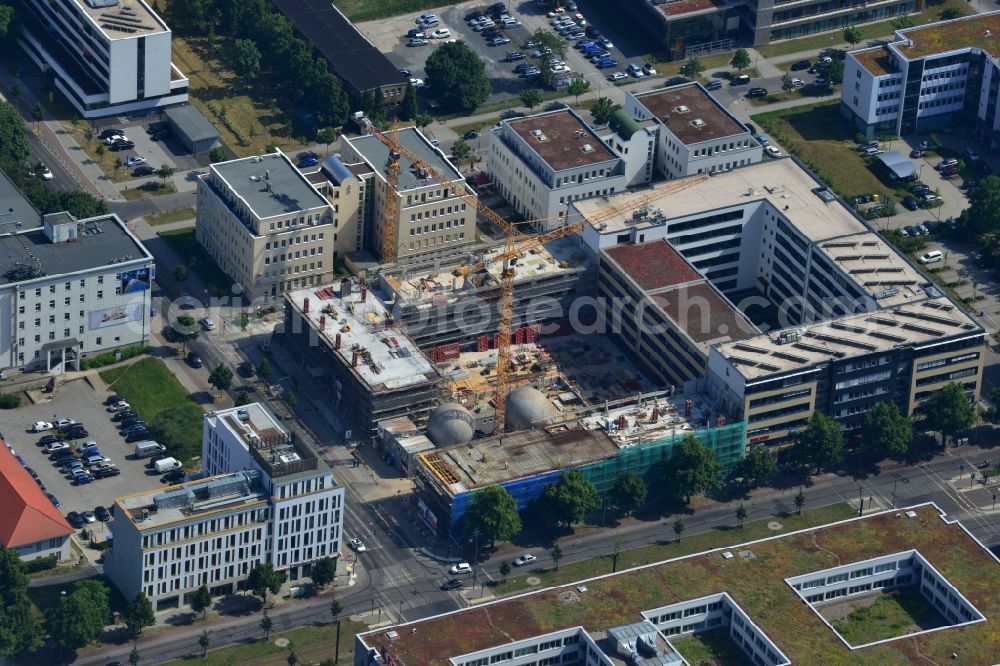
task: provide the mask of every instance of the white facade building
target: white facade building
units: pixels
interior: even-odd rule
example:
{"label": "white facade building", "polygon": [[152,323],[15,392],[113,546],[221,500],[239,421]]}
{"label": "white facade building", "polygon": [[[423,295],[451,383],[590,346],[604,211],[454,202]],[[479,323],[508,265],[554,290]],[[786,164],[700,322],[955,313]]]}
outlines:
{"label": "white facade building", "polygon": [[162,19],[142,0],[63,0],[56,2],[41,0],[27,0],[19,5],[26,10],[19,14],[23,29],[20,42],[27,54],[44,70],[55,72],[55,84],[85,119],[139,112],[186,101],[188,97],[188,80],[171,62],[171,31]]}
{"label": "white facade building", "polygon": [[487,169],[501,195],[522,215],[531,220],[539,220],[538,228],[548,229],[559,225],[571,202],[624,191],[627,184],[625,163],[573,110],[565,109],[504,121],[491,130]]}
{"label": "white facade building", "polygon": [[164,492],[148,491],[116,500],[112,528],[116,543],[105,569],[126,599],[144,591],[159,610],[186,603],[202,584],[208,586],[215,595],[232,593],[256,563],[270,563],[294,580],[309,573],[311,563],[324,557],[339,558],[343,513],[344,489],[336,484],[328,467],[281,425],[267,409],[257,403],[205,415],[202,458],[206,478],[181,484]]}
{"label": "white facade building", "polygon": [[82,357],[148,341],[151,298],[150,283],[155,274],[154,258],[116,215],[108,215],[78,221],[67,213],[45,215],[42,227],[0,236],[0,292],[0,365],[0,369],[20,367],[56,372],[71,368],[78,369]]}

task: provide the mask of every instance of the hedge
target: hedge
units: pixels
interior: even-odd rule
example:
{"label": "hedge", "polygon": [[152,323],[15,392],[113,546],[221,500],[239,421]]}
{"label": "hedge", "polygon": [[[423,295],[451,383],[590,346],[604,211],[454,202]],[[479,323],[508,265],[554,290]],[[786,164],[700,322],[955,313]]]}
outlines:
{"label": "hedge", "polygon": [[48,556],[24,562],[24,573],[29,574],[51,569],[57,566],[58,560],[57,556],[53,555]]}
{"label": "hedge", "polygon": [[14,409],[20,406],[21,402],[21,395],[14,393],[6,394],[0,395],[0,409]]}
{"label": "hedge", "polygon": [[140,344],[136,344],[114,351],[107,352],[84,359],[81,364],[81,369],[89,369],[102,367],[114,364],[140,355],[147,352],[145,345]]}

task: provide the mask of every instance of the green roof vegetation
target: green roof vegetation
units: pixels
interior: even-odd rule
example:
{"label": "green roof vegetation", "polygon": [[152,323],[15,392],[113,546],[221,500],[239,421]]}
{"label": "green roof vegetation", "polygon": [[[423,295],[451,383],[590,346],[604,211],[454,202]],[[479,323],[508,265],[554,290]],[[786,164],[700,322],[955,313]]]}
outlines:
{"label": "green roof vegetation", "polygon": [[920,58],[928,55],[963,48],[978,48],[986,51],[997,58],[998,53],[998,38],[1000,38],[1000,12],[989,15],[977,15],[905,30],[901,34],[913,42],[913,46],[905,46],[898,43],[894,46],[908,59]]}

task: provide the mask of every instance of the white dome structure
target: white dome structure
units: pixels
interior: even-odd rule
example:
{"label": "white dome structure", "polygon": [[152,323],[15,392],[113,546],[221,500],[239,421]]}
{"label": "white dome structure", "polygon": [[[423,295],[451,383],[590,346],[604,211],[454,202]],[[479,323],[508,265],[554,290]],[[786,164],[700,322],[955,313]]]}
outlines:
{"label": "white dome structure", "polygon": [[505,407],[505,429],[510,432],[529,429],[551,416],[554,410],[545,395],[533,387],[526,386],[516,389],[508,394]]}
{"label": "white dome structure", "polygon": [[457,403],[445,403],[435,408],[428,419],[427,428],[427,437],[438,447],[471,442],[475,434],[475,422],[472,416],[465,407]]}

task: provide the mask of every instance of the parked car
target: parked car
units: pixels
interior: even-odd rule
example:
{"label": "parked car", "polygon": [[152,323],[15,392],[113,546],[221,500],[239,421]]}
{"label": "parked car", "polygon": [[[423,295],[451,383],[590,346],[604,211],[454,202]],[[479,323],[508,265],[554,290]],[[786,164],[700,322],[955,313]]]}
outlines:
{"label": "parked car", "polygon": [[110,145],[109,150],[113,152],[117,152],[134,149],[135,145],[133,141],[118,141]]}
{"label": "parked car", "polygon": [[748,85],[751,81],[751,77],[744,74],[731,78],[730,83],[731,87],[732,86]]}
{"label": "parked car", "polygon": [[112,422],[120,422],[125,420],[129,418],[138,416],[138,414],[135,410],[129,409],[119,411],[113,414],[111,418]]}
{"label": "parked car", "polygon": [[121,474],[120,469],[114,466],[106,465],[93,470],[92,473],[96,479],[101,479],[116,476]]}
{"label": "parked car", "polygon": [[635,63],[631,63],[627,66],[626,70],[629,75],[637,78],[641,78],[644,74],[641,67]]}
{"label": "parked car", "polygon": [[43,446],[55,442],[60,441],[59,437],[53,434],[48,434],[42,436],[39,440],[38,444]]}
{"label": "parked car", "polygon": [[205,317],[199,321],[200,325],[207,331],[214,330],[216,326],[214,322],[211,318]]}
{"label": "parked car", "polygon": [[130,408],[129,403],[123,400],[106,407],[106,412],[113,413],[126,410]]}
{"label": "parked car", "polygon": [[68,449],[69,445],[63,441],[56,441],[50,443],[46,445],[45,450],[46,453],[51,454],[61,450]]}
{"label": "parked car", "polygon": [[469,140],[473,140],[478,138],[478,132],[475,130],[469,130],[463,134],[463,139],[468,141]]}
{"label": "parked car", "polygon": [[58,508],[60,507],[60,503],[56,496],[51,493],[46,493],[47,498],[48,498],[53,505],[54,507]]}
{"label": "parked car", "polygon": [[307,155],[300,158],[297,164],[298,168],[306,168],[316,166],[320,163],[316,155]]}
{"label": "parked car", "polygon": [[420,28],[414,28],[409,30],[406,34],[406,38],[426,38],[425,32]]}
{"label": "parked car", "polygon": [[970,147],[965,149],[963,151],[967,158],[972,161],[975,162],[979,160],[979,156],[974,149]]}
{"label": "parked car", "polygon": [[52,180],[54,177],[52,172],[47,166],[43,164],[39,164],[36,171],[40,176],[43,180]]}
{"label": "parked car", "polygon": [[450,30],[446,28],[438,28],[430,33],[429,37],[433,39],[443,39],[450,38],[451,36]]}
{"label": "parked car", "polygon": [[411,47],[422,46],[429,44],[429,41],[425,38],[412,38],[408,41],[407,46]]}
{"label": "parked car", "polygon": [[761,146],[765,146],[769,145],[769,140],[767,136],[763,134],[758,134],[755,138]]}
{"label": "parked car", "polygon": [[142,429],[131,432],[125,439],[125,443],[131,443],[145,440],[150,438],[151,435],[149,431],[145,429]]}
{"label": "parked car", "polygon": [[87,522],[85,518],[79,513],[75,511],[71,511],[66,514],[67,521],[75,528],[80,528],[84,526]]}
{"label": "parked car", "polygon": [[606,37],[602,37],[596,42],[607,49],[611,49],[615,48],[615,44],[611,40]]}
{"label": "parked car", "polygon": [[936,164],[934,168],[939,171],[951,167],[956,167],[959,161],[955,158],[947,158]]}
{"label": "parked car", "polygon": [[512,62],[522,60],[526,58],[525,54],[519,51],[512,52],[508,52],[503,60],[507,62]]}
{"label": "parked car", "polygon": [[705,85],[706,90],[713,91],[721,89],[723,85],[722,81],[718,79],[714,79]]}
{"label": "parked car", "polygon": [[130,427],[136,424],[140,424],[144,422],[141,416],[136,415],[122,420],[118,425],[120,430]]}
{"label": "parked car", "polygon": [[351,548],[357,552],[364,552],[367,550],[365,545],[361,539],[357,537],[353,537],[349,542]]}
{"label": "parked car", "polygon": [[791,71],[795,71],[808,70],[813,64],[808,60],[801,60],[792,64],[790,68]]}
{"label": "parked car", "polygon": [[453,575],[470,574],[472,571],[471,565],[466,562],[462,562],[454,565],[448,570],[449,574]]}
{"label": "parked car", "polygon": [[109,146],[117,142],[128,141],[128,138],[122,133],[120,134],[116,134],[109,136],[104,139],[105,143]]}
{"label": "parked car", "polygon": [[187,361],[191,367],[196,368],[200,368],[204,365],[203,361],[199,355],[194,352],[190,352],[187,357]]}
{"label": "parked car", "polygon": [[916,199],[912,196],[907,196],[903,198],[902,203],[903,207],[909,210],[913,211],[919,209],[919,204]]}
{"label": "parked car", "polygon": [[608,75],[607,79],[610,81],[617,81],[626,79],[629,77],[623,72],[619,71]]}
{"label": "parked car", "polygon": [[80,514],[82,516],[86,523],[92,523],[96,522],[96,514],[92,511],[85,511]]}
{"label": "parked car", "polygon": [[518,567],[534,562],[538,559],[536,556],[530,553],[524,553],[521,555],[512,562],[513,566]]}
{"label": "parked car", "polygon": [[745,96],[749,99],[767,96],[768,92],[766,88],[760,87],[753,87],[748,90]]}
{"label": "parked car", "polygon": [[922,157],[924,154],[923,150],[917,149],[913,149],[910,153],[910,158],[918,158]]}
{"label": "parked car", "polygon": [[783,156],[780,150],[774,146],[769,145],[764,149],[766,154],[770,157],[775,158],[779,158]]}
{"label": "parked car", "polygon": [[654,76],[658,73],[654,65],[650,63],[644,63],[642,70],[643,74],[647,76]]}
{"label": "parked car", "polygon": [[870,147],[861,152],[865,157],[872,157],[883,153],[884,151],[877,147]]}
{"label": "parked car", "polygon": [[489,39],[487,43],[490,46],[496,46],[508,44],[512,41],[508,38],[499,35]]}
{"label": "parked car", "polygon": [[106,140],[113,137],[118,136],[124,136],[126,130],[120,129],[112,128],[108,128],[101,131],[100,136],[100,140]]}
{"label": "parked car", "polygon": [[144,430],[146,429],[146,425],[142,422],[138,422],[125,427],[120,430],[120,434],[127,437],[129,435],[134,432]]}
{"label": "parked car", "polygon": [[578,30],[577,31],[568,33],[564,35],[565,39],[570,40],[570,41],[579,39],[584,37],[584,33]]}
{"label": "parked car", "polygon": [[596,66],[599,69],[615,68],[619,66],[619,62],[614,59],[603,59],[598,62]]}
{"label": "parked car", "polygon": [[102,522],[106,522],[111,519],[111,515],[107,508],[101,505],[95,507],[94,514],[97,519]]}
{"label": "parked car", "polygon": [[89,484],[95,480],[94,476],[88,472],[79,472],[74,475],[72,483],[77,486]]}
{"label": "parked car", "polygon": [[53,429],[53,425],[48,422],[40,421],[34,423],[31,427],[31,432],[42,432]]}

